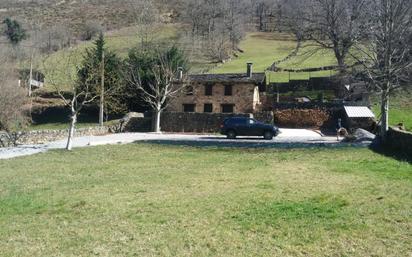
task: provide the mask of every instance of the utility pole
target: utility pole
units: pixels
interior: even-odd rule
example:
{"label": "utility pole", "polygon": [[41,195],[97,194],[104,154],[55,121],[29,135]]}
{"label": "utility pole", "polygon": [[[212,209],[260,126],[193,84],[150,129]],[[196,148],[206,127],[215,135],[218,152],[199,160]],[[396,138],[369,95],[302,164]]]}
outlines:
{"label": "utility pole", "polygon": [[104,66],[105,59],[104,50],[102,51],[101,72],[101,89],[100,104],[99,123],[99,125],[103,127],[104,123],[104,105],[105,81],[105,73],[104,75],[105,65]]}
{"label": "utility pole", "polygon": [[33,73],[33,61],[34,55],[34,51],[32,48],[32,51],[30,63],[30,71],[28,87],[28,96],[31,97],[32,93],[32,89]]}

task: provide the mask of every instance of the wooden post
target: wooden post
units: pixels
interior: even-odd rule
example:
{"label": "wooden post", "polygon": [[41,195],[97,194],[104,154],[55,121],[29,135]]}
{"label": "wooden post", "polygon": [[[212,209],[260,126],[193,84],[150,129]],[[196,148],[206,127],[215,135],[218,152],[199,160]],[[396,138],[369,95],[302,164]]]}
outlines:
{"label": "wooden post", "polygon": [[33,72],[33,64],[34,50],[32,50],[31,58],[30,63],[30,72],[29,79],[28,92],[28,96],[31,97],[32,93],[32,88]]}
{"label": "wooden post", "polygon": [[277,84],[277,103],[281,102],[280,101],[280,95],[279,88],[279,84]]}
{"label": "wooden post", "polygon": [[105,87],[104,75],[105,77],[104,71],[105,67],[104,62],[105,62],[104,49],[102,52],[101,71],[101,93],[100,100],[99,125],[102,126],[104,125],[104,96],[105,90],[104,85]]}

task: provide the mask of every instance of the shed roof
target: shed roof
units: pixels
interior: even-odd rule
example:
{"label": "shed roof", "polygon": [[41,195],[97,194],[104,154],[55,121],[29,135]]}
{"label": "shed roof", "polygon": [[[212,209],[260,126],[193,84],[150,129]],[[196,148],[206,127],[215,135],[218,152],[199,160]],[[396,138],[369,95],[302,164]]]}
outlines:
{"label": "shed roof", "polygon": [[349,118],[374,118],[375,116],[371,110],[368,107],[364,106],[344,106],[346,113]]}
{"label": "shed roof", "polygon": [[263,83],[266,77],[265,73],[253,73],[252,77],[251,78],[246,75],[246,73],[228,73],[226,74],[206,74],[190,75],[189,77],[191,81],[196,82],[245,82],[254,83],[256,84]]}

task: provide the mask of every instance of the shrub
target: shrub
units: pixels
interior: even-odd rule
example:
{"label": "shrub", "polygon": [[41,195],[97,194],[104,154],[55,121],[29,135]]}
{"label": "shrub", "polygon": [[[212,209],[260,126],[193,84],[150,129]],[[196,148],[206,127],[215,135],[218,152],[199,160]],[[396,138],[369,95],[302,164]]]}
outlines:
{"label": "shrub", "polygon": [[98,22],[94,21],[87,21],[84,25],[82,30],[81,37],[82,40],[86,40],[87,41],[92,39],[97,35],[102,32],[103,32],[103,28]]}

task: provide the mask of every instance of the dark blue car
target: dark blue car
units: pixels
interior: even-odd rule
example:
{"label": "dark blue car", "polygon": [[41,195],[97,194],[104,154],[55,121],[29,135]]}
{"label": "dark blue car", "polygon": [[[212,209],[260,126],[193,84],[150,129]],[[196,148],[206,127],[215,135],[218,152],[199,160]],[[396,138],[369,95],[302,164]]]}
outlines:
{"label": "dark blue car", "polygon": [[234,139],[238,136],[263,136],[267,140],[271,140],[275,136],[279,135],[279,129],[275,126],[268,124],[263,123],[256,120],[252,118],[240,117],[231,117],[233,118],[228,118],[224,120],[223,124],[221,126],[221,134],[226,135],[230,139]]}

